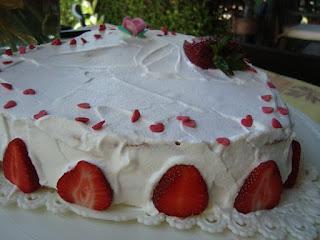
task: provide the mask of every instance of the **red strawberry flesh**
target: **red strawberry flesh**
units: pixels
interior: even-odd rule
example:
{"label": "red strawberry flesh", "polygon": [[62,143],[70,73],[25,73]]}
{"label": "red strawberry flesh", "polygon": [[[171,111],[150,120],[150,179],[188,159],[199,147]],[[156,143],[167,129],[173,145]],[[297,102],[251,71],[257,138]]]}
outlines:
{"label": "red strawberry flesh", "polygon": [[234,207],[240,212],[245,214],[259,210],[267,209],[271,209],[278,205],[279,201],[280,202],[282,190],[283,189],[281,175],[276,163],[272,160],[261,163],[261,164],[253,170],[245,180],[236,198],[234,203]]}
{"label": "red strawberry flesh", "polygon": [[301,147],[299,142],[294,140],[293,140],[290,147],[291,148],[290,151],[292,154],[288,154],[290,155],[287,157],[291,157],[292,166],[292,170],[284,184],[284,187],[287,188],[292,188],[295,184],[298,177],[299,169],[300,165],[301,151]]}
{"label": "red strawberry flesh", "polygon": [[206,183],[197,168],[191,165],[175,165],[168,170],[162,177],[156,186],[153,192],[152,200],[154,204],[158,211],[165,214],[169,216],[174,216],[184,218],[189,216],[201,214],[207,207],[209,198],[208,191]]}
{"label": "red strawberry flesh", "polygon": [[41,187],[39,183],[39,179],[36,171],[28,154],[27,148],[23,140],[19,138],[16,138],[10,141],[5,151],[3,159],[3,167],[4,175],[10,182],[18,187],[22,192],[26,193],[30,193],[35,191]]}

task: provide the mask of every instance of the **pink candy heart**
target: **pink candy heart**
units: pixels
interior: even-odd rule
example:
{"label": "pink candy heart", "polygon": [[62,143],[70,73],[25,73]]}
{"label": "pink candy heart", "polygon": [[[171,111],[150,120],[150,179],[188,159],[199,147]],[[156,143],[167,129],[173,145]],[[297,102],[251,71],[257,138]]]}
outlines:
{"label": "pink candy heart", "polygon": [[141,18],[137,18],[131,19],[130,17],[126,16],[123,20],[122,24],[124,28],[128,30],[133,36],[136,36],[146,28],[146,24],[145,23]]}

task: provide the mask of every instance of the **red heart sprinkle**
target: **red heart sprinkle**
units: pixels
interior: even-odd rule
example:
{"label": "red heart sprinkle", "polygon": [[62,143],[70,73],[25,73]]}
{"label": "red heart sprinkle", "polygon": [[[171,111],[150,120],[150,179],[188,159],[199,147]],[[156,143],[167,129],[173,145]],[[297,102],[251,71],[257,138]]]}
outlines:
{"label": "red heart sprinkle", "polygon": [[241,124],[246,127],[251,127],[253,123],[253,119],[251,115],[247,115],[245,118],[241,119]]}
{"label": "red heart sprinkle", "polygon": [[92,129],[97,130],[101,130],[102,129],[104,124],[105,124],[105,120],[101,121],[92,126]]}
{"label": "red heart sprinkle", "polygon": [[5,103],[3,107],[6,109],[12,108],[16,106],[18,104],[13,100],[8,101],[6,104]]}
{"label": "red heart sprinkle", "polygon": [[26,47],[22,46],[20,46],[19,49],[19,53],[21,54],[25,54],[26,52]]}
{"label": "red heart sprinkle", "polygon": [[229,139],[225,137],[218,137],[220,138],[216,138],[216,142],[225,146],[231,145],[229,144],[231,143]]}
{"label": "red heart sprinkle", "polygon": [[272,124],[273,128],[282,128],[282,125],[281,124],[277,119],[273,118],[272,119]]}
{"label": "red heart sprinkle", "polygon": [[180,121],[183,121],[190,120],[190,117],[186,116],[177,116],[176,119]]}
{"label": "red heart sprinkle", "polygon": [[273,112],[274,110],[274,108],[272,107],[262,107],[262,111],[267,114],[269,114]]}
{"label": "red heart sprinkle", "polygon": [[194,120],[190,119],[188,120],[184,120],[183,119],[182,124],[187,127],[194,128],[196,127],[196,122]]}
{"label": "red heart sprinkle", "polygon": [[76,39],[71,39],[69,43],[71,45],[76,45],[77,43]]}
{"label": "red heart sprinkle", "polygon": [[89,103],[80,103],[77,105],[79,108],[86,109],[90,109],[91,107]]}
{"label": "red heart sprinkle", "polygon": [[280,114],[284,115],[288,115],[289,112],[287,108],[279,107],[277,109]]}
{"label": "red heart sprinkle", "polygon": [[86,124],[90,121],[90,119],[85,117],[76,117],[75,120],[76,121]]}
{"label": "red heart sprinkle", "polygon": [[11,84],[7,83],[0,83],[2,87],[7,88],[5,89],[12,90],[13,88],[13,86]]}
{"label": "red heart sprinkle", "polygon": [[100,24],[99,27],[99,31],[105,31],[106,29],[106,25],[104,24]]}
{"label": "red heart sprinkle", "polygon": [[131,122],[133,123],[139,120],[140,116],[141,116],[139,110],[137,109],[135,109],[132,114],[131,118]]}
{"label": "red heart sprinkle", "polygon": [[169,33],[168,28],[167,26],[163,26],[162,28],[161,26],[161,31],[162,31],[164,35],[168,35],[168,31]]}
{"label": "red heart sprinkle", "polygon": [[28,95],[35,95],[36,93],[36,91],[35,90],[30,88],[31,89],[25,89],[23,92],[23,94]]}
{"label": "red heart sprinkle", "polygon": [[81,40],[82,44],[86,44],[87,42],[87,40],[85,38],[81,38]]}
{"label": "red heart sprinkle", "polygon": [[153,124],[149,126],[149,129],[153,132],[158,132],[156,133],[163,132],[165,128],[165,127],[163,123],[155,123],[157,124]]}
{"label": "red heart sprinkle", "polygon": [[46,110],[40,110],[42,111],[38,111],[40,112],[36,114],[32,117],[35,119],[40,119],[40,118],[45,116],[49,114],[48,113]]}
{"label": "red heart sprinkle", "polygon": [[264,95],[260,97],[262,98],[261,99],[267,102],[268,102],[272,99],[272,95]]}
{"label": "red heart sprinkle", "polygon": [[51,45],[56,46],[58,46],[62,44],[61,40],[58,38],[56,39],[54,39],[51,43]]}
{"label": "red heart sprinkle", "polygon": [[269,81],[270,82],[267,82],[268,87],[274,89],[276,88],[274,84],[273,83]]}
{"label": "red heart sprinkle", "polygon": [[103,37],[99,34],[94,34],[95,39],[101,39]]}
{"label": "red heart sprinkle", "polygon": [[8,65],[13,63],[13,61],[3,61],[4,66],[5,65]]}
{"label": "red heart sprinkle", "polygon": [[35,45],[31,44],[29,45],[29,49],[32,49],[30,50],[35,49]]}
{"label": "red heart sprinkle", "polygon": [[7,49],[6,48],[5,53],[7,56],[12,56],[13,54],[13,53],[11,49]]}

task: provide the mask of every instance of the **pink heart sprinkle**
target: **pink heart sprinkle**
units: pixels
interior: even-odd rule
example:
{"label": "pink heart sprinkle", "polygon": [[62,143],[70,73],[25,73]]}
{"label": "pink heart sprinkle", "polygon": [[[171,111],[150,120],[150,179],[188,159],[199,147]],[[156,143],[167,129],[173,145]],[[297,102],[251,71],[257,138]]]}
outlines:
{"label": "pink heart sprinkle", "polygon": [[79,108],[86,109],[90,109],[91,107],[89,103],[80,103],[77,105]]}
{"label": "pink heart sprinkle", "polygon": [[57,46],[61,45],[62,43],[60,39],[54,39],[51,43],[52,45]]}
{"label": "pink heart sprinkle", "polygon": [[273,112],[274,110],[274,108],[272,107],[262,107],[262,111],[267,114],[269,114]]}
{"label": "pink heart sprinkle", "polygon": [[87,42],[87,40],[85,38],[81,38],[81,40],[82,44],[86,44]]}
{"label": "pink heart sprinkle", "polygon": [[100,24],[99,27],[99,31],[105,31],[106,29],[106,25],[104,24]]}
{"label": "pink heart sprinkle", "polygon": [[86,124],[90,121],[90,119],[85,117],[76,117],[75,120],[76,121]]}
{"label": "pink heart sprinkle", "polygon": [[146,25],[142,18],[137,18],[131,19],[130,17],[126,16],[123,20],[122,22],[122,26],[126,29],[134,36],[136,36],[146,28]]}
{"label": "pink heart sprinkle", "polygon": [[102,121],[101,121],[92,126],[92,129],[97,130],[101,130],[103,127],[105,123],[105,120],[104,120]]}
{"label": "pink heart sprinkle", "polygon": [[5,65],[8,65],[13,63],[13,61],[3,61],[4,66]]}
{"label": "pink heart sprinkle", "polygon": [[31,50],[36,48],[35,45],[31,44],[29,45],[29,49],[31,49]]}
{"label": "pink heart sprinkle", "polygon": [[247,115],[245,118],[241,119],[241,124],[246,127],[251,127],[253,123],[253,119],[251,115]]}
{"label": "pink heart sprinkle", "polygon": [[155,123],[157,124],[153,124],[149,126],[149,129],[153,132],[159,133],[164,131],[165,127],[163,123]]}
{"label": "pink heart sprinkle", "polygon": [[3,107],[6,109],[9,109],[14,107],[18,104],[13,100],[8,101],[6,104],[5,103]]}
{"label": "pink heart sprinkle", "polygon": [[190,117],[188,116],[177,116],[176,119],[180,121],[183,121],[190,120]]}
{"label": "pink heart sprinkle", "polygon": [[28,95],[35,95],[36,93],[36,91],[35,90],[30,88],[31,89],[25,89],[23,92],[23,94]]}
{"label": "pink heart sprinkle", "polygon": [[20,46],[19,49],[19,53],[21,54],[25,54],[26,52],[26,47],[22,46]]}
{"label": "pink heart sprinkle", "polygon": [[32,117],[35,119],[39,119],[49,114],[48,113],[46,110],[40,110],[42,111],[38,111],[40,112],[36,114]]}
{"label": "pink heart sprinkle", "polygon": [[194,128],[196,127],[196,122],[194,120],[190,119],[186,120],[184,120],[183,119],[182,124],[187,127]]}
{"label": "pink heart sprinkle", "polygon": [[272,95],[264,95],[260,97],[262,98],[261,99],[267,102],[268,102],[272,99]]}
{"label": "pink heart sprinkle", "polygon": [[279,107],[278,106],[277,110],[280,114],[284,115],[288,115],[289,112],[287,108]]}
{"label": "pink heart sprinkle", "polygon": [[277,119],[273,118],[272,119],[272,124],[273,128],[282,128],[282,125],[281,124]]}
{"label": "pink heart sprinkle", "polygon": [[71,45],[76,45],[77,43],[76,39],[71,39],[69,43]]}
{"label": "pink heart sprinkle", "polygon": [[0,83],[2,87],[6,88],[8,90],[12,90],[13,88],[13,86],[11,84],[7,83]]}
{"label": "pink heart sprinkle", "polygon": [[139,120],[139,119],[141,115],[138,109],[135,109],[132,114],[131,118],[131,122],[133,123]]}
{"label": "pink heart sprinkle", "polygon": [[268,81],[267,84],[269,88],[275,89],[276,88],[274,84],[272,82]]}
{"label": "pink heart sprinkle", "polygon": [[13,53],[11,49],[7,49],[6,48],[5,53],[7,56],[12,56],[13,54]]}
{"label": "pink heart sprinkle", "polygon": [[231,145],[229,144],[231,143],[229,139],[225,137],[218,137],[217,139],[216,137],[216,142],[225,146]]}
{"label": "pink heart sprinkle", "polygon": [[97,40],[102,38],[103,37],[99,34],[94,34],[95,39],[97,39]]}

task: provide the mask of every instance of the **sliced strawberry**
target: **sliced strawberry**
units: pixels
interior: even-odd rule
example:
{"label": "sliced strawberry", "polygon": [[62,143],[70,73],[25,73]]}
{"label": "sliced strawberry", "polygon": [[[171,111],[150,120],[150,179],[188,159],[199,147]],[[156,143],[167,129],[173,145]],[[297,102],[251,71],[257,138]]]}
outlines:
{"label": "sliced strawberry", "polygon": [[189,216],[201,214],[207,207],[209,198],[208,191],[206,183],[197,168],[191,165],[175,165],[168,170],[162,177],[154,189],[153,194],[152,200],[155,206],[158,210],[160,212],[170,216],[174,216],[184,218]]}
{"label": "sliced strawberry", "polygon": [[16,138],[10,141],[5,151],[3,159],[3,167],[4,175],[10,182],[18,187],[22,192],[26,193],[30,193],[35,191],[41,187],[39,183],[39,179],[36,171],[28,154],[27,148],[23,140],[19,138]]}
{"label": "sliced strawberry", "polygon": [[240,212],[246,214],[254,211],[266,209],[271,209],[275,207],[279,202],[281,198],[282,188],[283,190],[281,175],[276,163],[272,160],[270,160],[262,163],[252,171],[246,179],[239,192],[236,198],[234,203],[234,207]]}
{"label": "sliced strawberry", "polygon": [[186,55],[190,61],[191,62],[199,67],[203,68],[204,69],[212,68],[214,67],[213,62],[213,52],[211,47],[209,46],[212,44],[212,40],[204,38],[196,41],[190,42],[184,41],[183,48]]}
{"label": "sliced strawberry", "polygon": [[287,188],[292,188],[295,184],[298,177],[300,163],[301,153],[301,147],[299,142],[294,140],[293,140],[291,144],[289,156],[288,156],[289,158],[292,157],[291,162],[292,160],[292,168],[291,172],[288,177],[284,184],[284,187]]}
{"label": "sliced strawberry", "polygon": [[79,161],[75,167],[66,173],[58,180],[57,185],[57,191],[61,198],[68,202],[73,203],[92,209],[101,211],[107,209],[111,205],[113,197],[113,191],[108,181],[103,173],[100,168],[95,165],[85,161]]}

